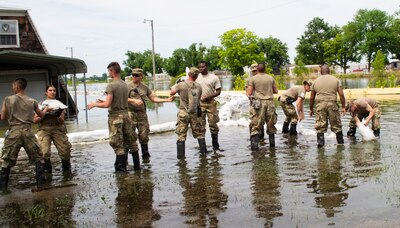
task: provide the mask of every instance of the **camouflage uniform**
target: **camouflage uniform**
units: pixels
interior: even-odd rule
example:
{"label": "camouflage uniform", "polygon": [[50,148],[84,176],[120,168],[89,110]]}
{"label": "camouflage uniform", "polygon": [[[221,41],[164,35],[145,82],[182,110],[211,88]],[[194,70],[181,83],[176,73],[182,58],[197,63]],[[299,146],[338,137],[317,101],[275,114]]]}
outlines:
{"label": "camouflage uniform", "polygon": [[286,91],[279,99],[282,109],[286,117],[285,122],[293,124],[297,124],[298,120],[298,115],[296,111],[295,107],[293,104],[297,99],[298,97],[305,98],[305,91],[304,86],[295,86]]}
{"label": "camouflage uniform", "polygon": [[[2,161],[1,168],[13,167],[16,163],[19,151],[23,146],[28,156],[31,163],[35,163],[41,160],[42,154],[37,140],[35,136],[31,130],[31,125],[33,122],[33,111],[38,105],[37,101],[27,96],[11,95],[13,96],[6,97],[4,102],[7,109],[9,119],[8,121],[10,125],[9,133],[5,136],[1,157]],[[20,108],[14,108],[19,104],[25,104],[18,107]],[[25,116],[21,118],[21,116]]]}
{"label": "camouflage uniform", "polygon": [[41,121],[39,125],[39,129],[37,133],[39,144],[43,153],[43,157],[46,159],[50,159],[51,155],[51,142],[53,142],[62,160],[69,160],[71,156],[71,148],[72,146],[68,139],[67,132],[65,125],[60,123],[57,119],[59,117],[49,115],[45,115],[45,116]]}
{"label": "camouflage uniform", "polygon": [[361,122],[363,119],[368,117],[369,113],[366,109],[366,105],[365,108],[361,103],[367,102],[374,110],[374,115],[371,120],[372,124],[372,130],[376,130],[381,128],[380,123],[381,111],[379,106],[376,101],[368,98],[362,98],[364,99],[359,99],[353,102],[353,103],[357,105],[357,109],[356,110],[353,114],[353,116],[349,123],[349,127],[352,128],[356,128],[356,123],[354,118],[356,115]]}

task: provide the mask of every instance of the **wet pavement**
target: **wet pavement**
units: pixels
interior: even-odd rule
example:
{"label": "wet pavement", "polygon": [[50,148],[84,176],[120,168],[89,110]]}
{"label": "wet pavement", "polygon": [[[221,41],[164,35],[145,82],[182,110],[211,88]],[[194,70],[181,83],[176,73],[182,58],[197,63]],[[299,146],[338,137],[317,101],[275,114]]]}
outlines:
{"label": "wet pavement", "polygon": [[[151,135],[149,147],[151,158],[150,164],[143,164],[140,172],[132,171],[132,157],[128,158],[131,172],[125,175],[113,174],[114,153],[106,141],[73,145],[72,176],[62,174],[58,155],[55,151],[52,156],[53,164],[52,185],[59,187],[39,192],[30,191],[34,185],[34,168],[27,163],[25,153],[21,152],[17,167],[12,168],[9,188],[11,193],[0,196],[0,226],[96,227],[319,227],[399,227],[400,179],[399,102],[386,102],[382,104],[382,127],[380,139],[362,143],[360,136],[355,140],[345,139],[345,146],[337,146],[334,137],[326,136],[326,148],[317,149],[316,135],[299,135],[296,139],[277,133],[276,138],[276,148],[271,150],[265,142],[257,152],[250,152],[247,127],[220,126],[220,144],[226,151],[201,156],[198,152],[197,141],[189,135],[186,144],[186,158],[183,162],[176,159],[176,136],[173,132]],[[313,119],[306,119],[302,128],[313,129]],[[343,119],[343,131],[347,133],[349,117]],[[211,137],[207,135],[207,148],[211,151]],[[279,121],[283,119],[279,109]],[[77,185],[67,187],[68,183]]]}

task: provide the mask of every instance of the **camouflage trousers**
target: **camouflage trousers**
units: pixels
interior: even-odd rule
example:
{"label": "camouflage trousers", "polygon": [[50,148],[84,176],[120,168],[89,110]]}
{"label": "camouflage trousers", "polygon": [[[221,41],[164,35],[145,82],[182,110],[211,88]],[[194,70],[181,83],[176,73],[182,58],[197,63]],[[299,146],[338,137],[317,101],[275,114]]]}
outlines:
{"label": "camouflage trousers", "polygon": [[133,112],[129,111],[129,115],[132,123],[133,132],[134,130],[136,133],[136,128],[138,133],[137,133],[139,140],[140,144],[148,144],[149,140],[150,127],[147,115],[146,110],[139,110],[141,111],[137,111]]}
{"label": "camouflage trousers", "polygon": [[57,150],[59,155],[62,160],[69,160],[71,156],[71,148],[72,146],[68,139],[67,133],[66,129],[64,125],[49,126],[41,125],[38,132],[37,131],[38,140],[41,150],[43,154],[43,158],[48,159],[51,157],[51,142],[53,142]]}
{"label": "camouflage trousers", "polygon": [[2,149],[1,159],[2,161],[1,168],[14,167],[16,163],[20,149],[23,147],[27,154],[31,163],[34,163],[38,161],[42,158],[42,153],[39,146],[38,142],[35,136],[31,130],[31,126],[27,124],[25,125],[11,126],[9,134],[5,137],[4,141],[4,145]]}
{"label": "camouflage trousers", "polygon": [[196,113],[189,113],[185,110],[184,109],[180,109],[177,115],[177,120],[175,133],[178,135],[178,141],[186,141],[188,129],[189,124],[193,132],[192,133],[194,138],[198,138],[199,139],[204,138],[204,134],[202,131],[202,122],[200,117],[199,116],[198,118]]}
{"label": "camouflage trousers", "polygon": [[220,119],[219,118],[219,112],[217,108],[217,101],[213,100],[214,101],[206,102],[200,102],[201,109],[202,115],[201,114],[202,127],[201,132],[202,130],[203,135],[205,135],[206,129],[206,118],[207,118],[211,134],[218,134],[219,130],[218,123]]}
{"label": "camouflage trousers", "polygon": [[286,117],[284,122],[286,122],[292,124],[297,124],[298,120],[298,116],[294,105],[292,104],[293,103],[289,104],[285,101],[280,101],[281,106],[284,113]]}
{"label": "camouflage trousers", "polygon": [[277,122],[277,116],[274,104],[274,102],[271,98],[271,100],[261,100],[261,104],[260,107],[255,108],[254,106],[250,106],[250,112],[249,110],[250,118],[250,128],[251,130],[250,135],[256,135],[260,133],[260,129],[265,122],[267,126],[267,131],[265,132],[269,135],[272,134],[276,134],[277,130],[275,126]]}
{"label": "camouflage trousers", "polygon": [[[381,111],[378,105],[377,107],[373,108],[374,112],[374,115],[371,120],[372,126],[372,130],[380,129],[381,128],[380,123]],[[357,114],[357,118],[358,117],[361,122],[363,118],[364,119],[368,117],[369,113],[367,112],[368,113],[361,114]],[[356,123],[354,117],[350,120],[349,125],[349,127],[352,128],[356,128]]]}
{"label": "camouflage trousers", "polygon": [[120,112],[109,114],[108,122],[109,130],[109,136],[110,140],[109,143],[115,152],[116,155],[122,155],[126,153],[126,148],[128,148],[132,151],[138,151],[137,136],[136,132],[133,131],[131,121],[129,117],[128,111]]}
{"label": "camouflage trousers", "polygon": [[316,117],[315,128],[318,134],[319,133],[323,133],[327,132],[328,126],[328,120],[331,127],[331,131],[335,133],[342,131],[342,126],[339,108],[336,102],[327,102],[321,101],[323,102],[318,102],[316,105],[316,110],[315,119]]}

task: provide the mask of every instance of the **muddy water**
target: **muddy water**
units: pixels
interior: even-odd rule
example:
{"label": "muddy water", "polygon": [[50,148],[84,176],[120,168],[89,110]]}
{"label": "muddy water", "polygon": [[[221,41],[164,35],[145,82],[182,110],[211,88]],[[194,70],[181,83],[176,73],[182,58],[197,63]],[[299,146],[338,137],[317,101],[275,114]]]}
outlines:
{"label": "muddy water", "polygon": [[[113,170],[114,154],[107,142],[98,142],[73,146],[73,176],[62,174],[57,153],[53,154],[53,166],[52,185],[59,187],[39,192],[31,192],[34,182],[33,166],[28,165],[23,151],[17,166],[12,169],[9,194],[0,196],[0,226],[102,227],[272,227],[391,227],[400,226],[399,210],[400,204],[400,152],[399,129],[400,119],[398,102],[382,101],[382,138],[376,141],[362,142],[359,137],[355,140],[345,139],[345,146],[336,146],[334,137],[326,137],[326,148],[316,149],[316,135],[298,135],[297,141],[279,133],[276,137],[276,149],[269,149],[267,144],[262,145],[260,151],[252,153],[249,148],[248,127],[221,126],[220,143],[226,151],[215,154],[211,153],[204,157],[199,155],[196,141],[189,136],[186,145],[186,158],[183,162],[176,159],[176,135],[172,132],[152,136],[149,148],[152,156],[150,164],[143,165],[141,172],[130,171],[128,175],[114,175]],[[313,129],[313,118],[303,122],[303,128]],[[349,116],[343,118],[344,132],[348,129]],[[282,112],[278,108],[279,122],[283,121]],[[211,139],[207,134],[208,149],[211,149]],[[77,186],[65,187],[69,183]]]}

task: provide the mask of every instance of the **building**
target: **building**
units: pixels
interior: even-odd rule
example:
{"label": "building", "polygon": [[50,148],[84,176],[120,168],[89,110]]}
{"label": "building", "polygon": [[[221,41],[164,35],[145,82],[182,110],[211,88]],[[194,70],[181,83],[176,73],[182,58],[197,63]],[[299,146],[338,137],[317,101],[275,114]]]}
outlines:
{"label": "building", "polygon": [[[78,114],[78,109],[76,103],[76,90],[75,88],[74,100],[71,96],[66,85],[67,78],[76,79],[76,74],[84,74],[88,71],[85,62],[79,59],[50,55],[38,33],[30,16],[28,10],[18,9],[0,8],[0,99],[12,94],[11,88],[11,84],[13,80],[19,77],[23,77],[27,79],[28,83],[27,94],[37,100],[43,100],[45,87],[50,84],[55,85],[58,93],[57,99],[68,106],[67,115],[68,118],[76,118]],[[75,87],[76,87],[75,80],[72,80]]]}

